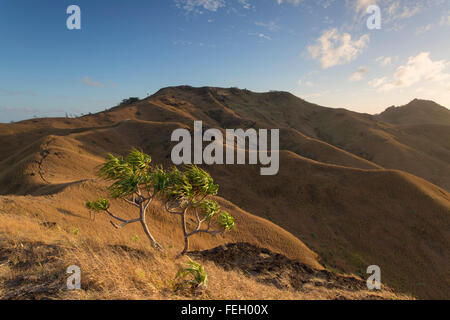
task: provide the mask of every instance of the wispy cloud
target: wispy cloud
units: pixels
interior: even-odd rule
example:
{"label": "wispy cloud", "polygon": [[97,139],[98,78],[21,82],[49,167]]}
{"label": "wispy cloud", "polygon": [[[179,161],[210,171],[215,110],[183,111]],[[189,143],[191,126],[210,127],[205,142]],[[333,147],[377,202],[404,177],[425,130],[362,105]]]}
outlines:
{"label": "wispy cloud", "polygon": [[251,9],[252,7],[252,3],[251,5],[250,0],[238,0],[239,4],[241,4],[241,6],[245,9]]}
{"label": "wispy cloud", "polygon": [[263,33],[250,33],[252,32],[248,33],[248,35],[252,36],[256,36],[262,39],[268,40],[272,40],[273,39],[269,36]]}
{"label": "wispy cloud", "polygon": [[367,8],[371,5],[375,5],[377,4],[377,0],[347,0],[346,2],[348,7],[349,7],[353,10],[359,15],[364,15],[366,12]]}
{"label": "wispy cloud", "polygon": [[365,74],[369,71],[367,67],[360,67],[360,68],[350,76],[349,80],[353,82],[360,81],[363,79]]}
{"label": "wispy cloud", "polygon": [[[387,20],[402,19],[409,18],[419,13],[425,4],[423,0],[346,0],[347,6],[353,10],[359,15],[365,15],[367,12],[367,8],[372,5],[377,5],[383,10],[383,14]],[[432,1],[428,1],[430,6],[432,3]]]}
{"label": "wispy cloud", "polygon": [[336,0],[274,0],[280,5],[284,3],[289,4],[296,6],[300,5],[301,4],[310,4],[312,3],[321,7],[326,8],[327,8],[333,4]]}
{"label": "wispy cloud", "polygon": [[299,4],[304,1],[300,0],[276,0],[278,4],[287,3],[295,5],[299,5]]}
{"label": "wispy cloud", "polygon": [[103,88],[106,86],[103,83],[96,81],[91,80],[90,78],[86,76],[86,77],[83,78],[82,81],[84,85],[92,87],[98,87]]}
{"label": "wispy cloud", "polygon": [[189,12],[196,12],[201,14],[204,10],[216,12],[219,8],[225,7],[226,3],[225,4],[225,0],[175,0],[176,6]]}
{"label": "wispy cloud", "polygon": [[255,25],[268,29],[270,31],[276,31],[280,30],[280,28],[274,21],[270,21],[266,23],[262,22],[255,22]]}
{"label": "wispy cloud", "polygon": [[352,40],[352,36],[348,33],[341,33],[335,28],[323,32],[321,36],[316,40],[316,44],[308,47],[308,51],[313,59],[319,59],[323,70],[334,66],[348,63],[356,59],[364,50],[367,46],[370,40],[370,36],[367,34],[362,36],[356,40]]}
{"label": "wispy cloud", "polygon": [[431,30],[432,26],[431,24],[427,24],[429,25],[422,26],[416,29],[415,35],[416,34],[418,36],[424,34],[429,31]]}
{"label": "wispy cloud", "polygon": [[346,0],[346,5],[353,14],[354,18],[353,24],[346,26],[352,30],[358,30],[366,25],[364,21],[367,17],[367,9],[373,5],[377,5],[381,10],[382,27],[387,31],[397,32],[401,30],[405,27],[405,21],[408,19],[418,15],[426,9],[429,8],[442,6],[446,0]]}
{"label": "wispy cloud", "polygon": [[392,58],[390,57],[386,57],[382,56],[378,58],[375,61],[379,63],[380,65],[384,67],[392,64]]}

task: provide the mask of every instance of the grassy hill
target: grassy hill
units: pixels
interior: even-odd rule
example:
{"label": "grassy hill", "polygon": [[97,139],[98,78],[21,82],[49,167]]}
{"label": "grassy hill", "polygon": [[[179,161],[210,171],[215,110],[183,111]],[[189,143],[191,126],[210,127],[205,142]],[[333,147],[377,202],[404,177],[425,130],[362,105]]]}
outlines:
{"label": "grassy hill", "polygon": [[[448,110],[439,109],[438,121],[415,122],[404,117],[375,116],[317,106],[284,92],[254,93],[247,90],[214,88],[195,88],[184,86],[163,89],[151,97],[129,104],[123,104],[107,111],[74,119],[58,118],[36,119],[0,126],[0,213],[7,222],[0,228],[0,237],[5,245],[0,257],[7,262],[9,281],[3,278],[3,296],[8,297],[18,279],[33,271],[37,283],[45,273],[47,283],[57,283],[56,272],[73,259],[82,265],[88,275],[86,297],[129,297],[174,298],[171,288],[176,265],[182,263],[174,255],[182,241],[174,220],[156,208],[152,214],[154,233],[169,250],[165,255],[152,252],[138,229],[115,231],[104,216],[91,221],[84,205],[85,200],[105,194],[105,186],[95,178],[95,169],[107,153],[126,154],[132,146],[152,155],[154,162],[170,166],[171,132],[180,127],[192,129],[194,120],[202,120],[208,128],[280,128],[280,173],[272,177],[259,176],[259,166],[204,166],[220,185],[219,200],[237,219],[238,230],[223,238],[201,237],[194,240],[192,248],[197,251],[210,250],[224,243],[247,243],[254,249],[244,246],[233,250],[255,253],[248,265],[254,265],[262,248],[317,271],[307,273],[307,284],[328,282],[328,286],[296,287],[290,279],[301,276],[297,268],[280,271],[286,285],[275,287],[260,274],[255,277],[245,273],[240,262],[230,270],[223,269],[222,263],[206,251],[199,256],[216,278],[212,288],[224,286],[225,279],[245,279],[242,285],[232,284],[210,292],[211,298],[362,298],[369,298],[373,293],[366,292],[356,280],[348,287],[342,287],[341,276],[324,277],[320,270],[365,276],[366,267],[373,264],[381,266],[383,283],[395,290],[396,296],[387,288],[378,298],[402,297],[402,293],[421,298],[448,298],[449,229],[450,197],[450,172],[449,123],[442,119]],[[39,272],[39,264],[29,265],[37,254],[44,263],[49,255],[62,258],[46,262],[50,270]],[[94,271],[107,266],[115,271],[104,279]],[[117,204],[122,215],[130,214],[125,204]],[[13,248],[24,246],[23,254],[16,257]],[[15,286],[29,295],[25,285],[21,283]],[[41,294],[64,295],[56,285],[55,292]],[[33,252],[37,242],[43,252]],[[134,271],[138,266],[144,273]]]}

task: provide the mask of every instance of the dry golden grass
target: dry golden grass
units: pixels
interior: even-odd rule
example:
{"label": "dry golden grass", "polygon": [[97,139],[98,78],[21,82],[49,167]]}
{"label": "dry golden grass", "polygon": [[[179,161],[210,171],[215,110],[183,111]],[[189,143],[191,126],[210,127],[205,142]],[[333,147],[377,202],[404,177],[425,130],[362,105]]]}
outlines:
{"label": "dry golden grass", "polygon": [[[206,250],[227,242],[248,242],[317,268],[331,267],[344,272],[362,274],[368,265],[377,264],[382,267],[384,280],[396,290],[424,298],[448,298],[449,227],[450,195],[444,189],[404,172],[384,169],[380,166],[403,169],[429,179],[445,187],[448,182],[448,128],[441,124],[437,130],[432,123],[427,135],[416,128],[397,128],[394,124],[381,122],[374,117],[341,110],[333,110],[310,104],[289,94],[276,92],[259,94],[241,90],[210,88],[168,88],[137,104],[117,107],[109,111],[74,119],[34,119],[14,124],[0,124],[0,195],[0,212],[24,218],[23,227],[30,223],[25,219],[37,219],[42,222],[56,223],[56,229],[43,228],[45,236],[61,232],[60,241],[83,239],[79,255],[88,255],[90,249],[82,246],[93,240],[92,247],[102,248],[103,244],[146,250],[148,243],[138,226],[132,225],[119,232],[115,231],[103,215],[92,222],[83,206],[84,202],[105,195],[105,185],[95,180],[94,167],[101,163],[107,152],[126,154],[131,147],[139,147],[152,156],[155,163],[170,164],[171,134],[175,128],[192,126],[193,119],[203,120],[205,127],[232,128],[281,128],[282,138],[281,166],[279,176],[262,178],[256,166],[214,166],[206,168],[220,185],[220,203],[236,216],[238,229],[222,238],[203,236],[193,239],[191,249]],[[150,226],[157,239],[174,252],[179,251],[181,236],[176,218],[167,216],[162,210],[152,209]],[[6,240],[25,241],[18,234],[23,224],[10,225]],[[125,217],[133,216],[124,203],[113,202],[113,209]],[[95,251],[100,257],[113,252]],[[41,226],[29,225],[30,230]]]}
{"label": "dry golden grass", "polygon": [[[188,261],[187,257],[178,258],[176,250],[169,249],[165,252],[159,252],[130,239],[121,243],[112,243],[101,236],[101,229],[98,236],[87,236],[82,233],[71,232],[69,228],[57,226],[49,230],[38,217],[0,213],[1,222],[0,229],[0,299],[186,299],[324,299],[408,299],[408,297],[394,294],[390,290],[379,292],[328,289],[321,287],[311,287],[302,292],[290,290],[281,290],[269,284],[263,284],[249,277],[240,271],[232,270],[225,271],[222,267],[211,261],[202,261],[210,279],[207,290],[200,295],[184,294],[175,290],[177,281],[174,274]],[[65,272],[69,265],[79,265],[82,273],[82,291],[69,291],[64,287],[68,276]]]}

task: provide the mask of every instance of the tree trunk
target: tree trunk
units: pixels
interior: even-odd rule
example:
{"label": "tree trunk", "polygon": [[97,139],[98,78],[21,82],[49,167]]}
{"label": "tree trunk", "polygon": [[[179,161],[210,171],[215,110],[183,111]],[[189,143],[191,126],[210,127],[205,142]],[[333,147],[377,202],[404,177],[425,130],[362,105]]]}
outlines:
{"label": "tree trunk", "polygon": [[146,213],[141,204],[140,210],[141,214],[141,219],[140,221],[145,233],[147,233],[146,234],[150,241],[151,246],[157,249],[162,249],[162,247],[154,238],[150,232],[147,226],[146,219]]}
{"label": "tree trunk", "polygon": [[189,239],[186,226],[186,221],[185,214],[184,212],[181,216],[182,227],[184,238],[184,245],[185,245],[183,250],[181,254],[181,256],[185,255],[187,252],[189,248]]}

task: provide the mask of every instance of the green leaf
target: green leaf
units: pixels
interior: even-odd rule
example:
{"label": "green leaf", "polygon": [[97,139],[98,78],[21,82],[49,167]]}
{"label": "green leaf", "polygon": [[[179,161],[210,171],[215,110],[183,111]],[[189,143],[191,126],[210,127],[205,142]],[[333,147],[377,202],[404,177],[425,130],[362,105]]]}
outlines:
{"label": "green leaf", "polygon": [[228,212],[222,211],[219,217],[219,224],[227,231],[233,230],[235,227],[235,220]]}
{"label": "green leaf", "polygon": [[112,185],[109,188],[113,198],[126,197],[136,192],[140,188],[148,191],[151,187],[152,177],[151,173],[152,169],[150,166],[151,160],[150,156],[136,149],[133,149],[125,158],[121,157],[117,157],[111,154],[108,155],[107,160],[99,170],[98,175],[107,180],[113,181]]}
{"label": "green leaf", "polygon": [[189,275],[193,278],[187,281],[192,285],[197,287],[202,286],[207,286],[208,280],[208,276],[204,268],[204,266],[194,261],[189,258],[190,261],[186,264],[186,267],[179,270],[176,275],[175,278],[181,278],[185,279]]}
{"label": "green leaf", "polygon": [[196,203],[194,203],[193,208],[200,208],[206,220],[211,220],[212,217],[219,212],[220,207],[218,203],[214,200],[203,200],[203,201]]}
{"label": "green leaf", "polygon": [[109,201],[106,199],[102,198],[98,200],[91,202],[92,201],[87,201],[86,203],[86,207],[90,210],[97,212],[104,211],[108,210],[110,205]]}
{"label": "green leaf", "polygon": [[151,157],[148,155],[134,148],[128,155],[126,158],[126,162],[132,167],[134,171],[137,171],[144,170],[150,166],[151,161]]}

